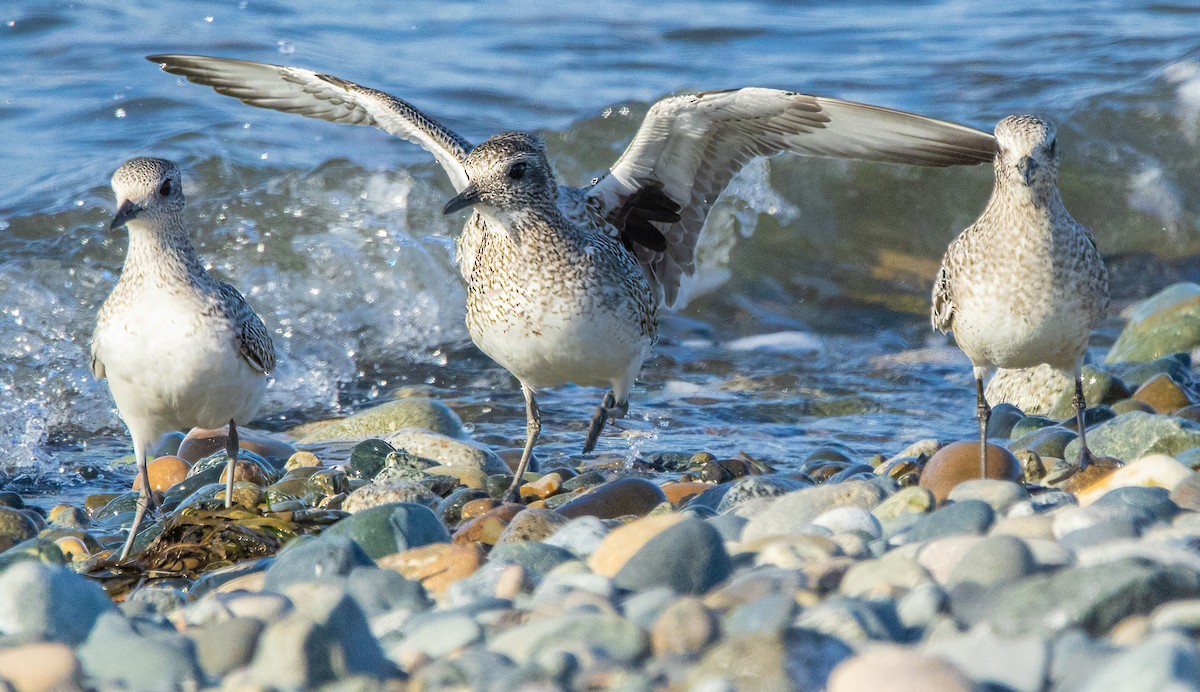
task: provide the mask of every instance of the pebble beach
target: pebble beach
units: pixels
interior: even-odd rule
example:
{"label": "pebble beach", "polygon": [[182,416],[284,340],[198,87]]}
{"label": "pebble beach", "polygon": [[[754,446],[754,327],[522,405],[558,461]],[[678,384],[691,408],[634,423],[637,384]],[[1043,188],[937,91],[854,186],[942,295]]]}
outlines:
{"label": "pebble beach", "polygon": [[401,397],[345,418],[309,423],[287,434],[246,433],[230,510],[223,509],[223,431],[167,436],[149,473],[164,502],[161,518],[141,532],[130,561],[114,562],[136,494],[101,494],[46,510],[6,491],[0,498],[0,677],[14,689],[321,689],[922,690],[1186,690],[1200,685],[1200,399],[1189,355],[1200,343],[1195,327],[1200,285],[1178,284],[1126,311],[1129,321],[1103,362],[1088,367],[1088,434],[1094,453],[1124,462],[1117,469],[1095,466],[1054,486],[1042,479],[1073,452],[1074,429],[1038,373],[1002,373],[996,382],[1038,415],[1000,404],[993,415],[986,480],[978,478],[978,447],[971,441],[915,440],[905,448],[864,458],[839,443],[818,447],[784,471],[751,457],[719,458],[704,451],[655,453],[632,464],[600,458],[543,465],[524,479],[521,503],[500,504],[515,457],[473,440],[455,411],[433,398]]}

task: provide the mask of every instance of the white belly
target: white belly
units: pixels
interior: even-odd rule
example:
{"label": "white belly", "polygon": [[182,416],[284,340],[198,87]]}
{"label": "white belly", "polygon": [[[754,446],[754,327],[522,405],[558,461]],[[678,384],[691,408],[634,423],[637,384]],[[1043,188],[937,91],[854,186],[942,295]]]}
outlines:
{"label": "white belly", "polygon": [[149,309],[139,310],[137,320],[115,320],[96,332],[97,355],[104,364],[109,387],[121,415],[134,434],[148,440],[170,430],[186,429],[193,426],[219,427],[233,420],[242,425],[256,413],[265,392],[267,376],[253,370],[238,354],[236,336],[225,320],[201,319],[193,307],[178,300],[161,299]]}
{"label": "white belly", "polygon": [[1023,301],[1016,296],[994,296],[962,304],[956,316],[953,329],[956,342],[975,365],[989,367],[1024,368],[1046,363],[1069,372],[1080,361],[1087,346],[1091,327],[1089,310],[1082,302],[1061,294],[1053,300],[1043,302],[1036,300]]}

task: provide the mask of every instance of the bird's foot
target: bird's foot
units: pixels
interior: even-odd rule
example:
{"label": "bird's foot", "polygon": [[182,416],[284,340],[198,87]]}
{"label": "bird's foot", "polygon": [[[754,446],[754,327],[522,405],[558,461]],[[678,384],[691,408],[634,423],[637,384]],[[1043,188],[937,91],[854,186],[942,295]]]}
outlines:
{"label": "bird's foot", "polygon": [[584,454],[590,453],[594,449],[599,436],[606,422],[625,417],[628,412],[628,400],[618,404],[611,389],[604,398],[601,404],[597,409],[589,426],[588,432],[583,451]]}

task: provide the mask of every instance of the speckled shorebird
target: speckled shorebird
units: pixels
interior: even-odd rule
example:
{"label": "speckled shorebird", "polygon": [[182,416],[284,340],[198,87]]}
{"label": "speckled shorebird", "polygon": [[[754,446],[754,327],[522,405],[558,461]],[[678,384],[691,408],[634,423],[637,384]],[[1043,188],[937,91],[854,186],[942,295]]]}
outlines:
{"label": "speckled shorebird", "polygon": [[1046,363],[1074,377],[1075,384],[1074,405],[1081,446],[1076,472],[1094,460],[1087,446],[1084,419],[1086,405],[1080,373],[1091,330],[1104,318],[1109,302],[1107,271],[1092,234],[1068,214],[1057,187],[1058,164],[1055,125],[1033,116],[1010,116],[1000,121],[995,130],[997,145],[994,192],[979,218],[949,245],[932,292],[932,324],[943,332],[952,331],[956,342],[973,364],[976,383],[981,475],[986,476],[987,425],[991,410],[984,394],[983,379],[995,368],[1024,368]]}
{"label": "speckled shorebird", "polygon": [[197,426],[211,428],[229,424],[226,506],[230,506],[238,446],[237,425],[246,423],[256,413],[265,392],[268,373],[275,365],[274,346],[262,322],[235,288],[210,276],[190,242],[182,215],[185,203],[179,169],[167,160],[137,157],[120,166],[111,181],[119,206],[110,228],[128,227],[129,246],[120,278],[100,310],[91,348],[91,369],[95,377],[106,380],[121,416],[129,428],[142,481],[136,513],[120,559],[128,554],[151,499],[146,448],[163,433]]}
{"label": "speckled shorebird", "polygon": [[583,451],[591,451],[606,419],[626,414],[630,389],[655,339],[657,305],[676,303],[682,278],[693,273],[697,240],[710,207],[734,175],[752,158],[790,152],[932,166],[981,163],[993,157],[993,137],[969,128],[879,107],[770,89],[748,88],[671,97],[654,104],[630,146],[604,177],[583,189],[558,184],[542,141],[532,134],[509,132],[494,136],[476,147],[397,97],[335,77],[297,68],[202,56],[157,55],[148,57],[167,71],[253,105],[341,123],[372,125],[425,147],[441,163],[458,194],[443,209],[448,214],[469,207],[474,211],[457,242],[458,261],[468,289],[467,323],[475,345],[518,378],[526,403],[528,437],[508,497],[514,498],[540,430],[537,391],[567,383],[610,387],[589,428]]}

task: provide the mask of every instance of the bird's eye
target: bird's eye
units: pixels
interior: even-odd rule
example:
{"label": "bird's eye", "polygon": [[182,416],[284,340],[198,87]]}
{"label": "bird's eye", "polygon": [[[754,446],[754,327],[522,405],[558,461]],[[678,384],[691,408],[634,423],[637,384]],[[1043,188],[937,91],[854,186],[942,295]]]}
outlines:
{"label": "bird's eye", "polygon": [[517,180],[522,179],[525,175],[527,171],[527,164],[522,161],[513,164],[508,170],[507,174],[510,179]]}
{"label": "bird's eye", "polygon": [[168,179],[163,181],[163,182],[159,189],[159,193],[162,197],[166,197],[171,194],[172,190],[171,180]]}

